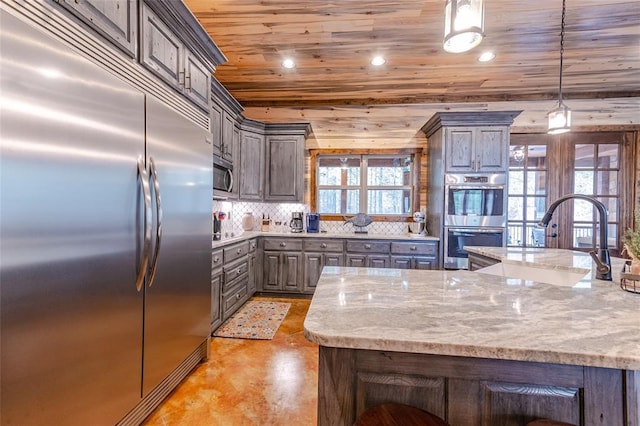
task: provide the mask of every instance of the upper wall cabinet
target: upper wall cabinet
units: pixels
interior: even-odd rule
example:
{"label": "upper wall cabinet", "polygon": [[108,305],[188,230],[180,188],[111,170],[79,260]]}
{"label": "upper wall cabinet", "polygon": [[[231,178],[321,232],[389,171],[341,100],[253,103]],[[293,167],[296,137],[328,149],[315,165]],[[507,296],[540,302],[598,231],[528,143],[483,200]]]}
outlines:
{"label": "upper wall cabinet", "polygon": [[170,85],[206,111],[209,111],[209,107],[211,76],[207,69],[185,46],[174,32],[151,10],[147,4],[143,4],[142,15],[141,62],[148,68]]}
{"label": "upper wall cabinet", "polygon": [[305,141],[309,131],[309,125],[305,123],[292,123],[285,125],[268,125],[265,146],[265,186],[264,201],[291,202],[303,202],[304,192],[304,157]]}
{"label": "upper wall cabinet", "polygon": [[136,57],[137,51],[137,0],[59,0],[59,2],[90,26],[131,57]]}
{"label": "upper wall cabinet", "polygon": [[446,129],[445,140],[446,158],[446,173],[482,172],[486,173],[497,172],[505,172],[507,168],[509,139],[509,129],[506,125],[499,127],[483,127],[479,128],[457,127]]}

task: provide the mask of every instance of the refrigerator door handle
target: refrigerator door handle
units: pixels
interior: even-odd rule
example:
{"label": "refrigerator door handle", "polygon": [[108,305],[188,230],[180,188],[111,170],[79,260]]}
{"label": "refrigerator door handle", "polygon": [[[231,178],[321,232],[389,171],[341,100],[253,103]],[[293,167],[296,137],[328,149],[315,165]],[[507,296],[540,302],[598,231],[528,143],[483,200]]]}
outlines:
{"label": "refrigerator door handle", "polygon": [[151,224],[152,220],[151,197],[149,183],[149,176],[145,166],[143,157],[139,156],[137,161],[138,177],[141,183],[143,194],[144,205],[143,224],[143,239],[142,258],[135,285],[138,292],[142,290],[144,280],[147,270],[149,262],[149,254],[151,242]]}
{"label": "refrigerator door handle", "polygon": [[150,267],[150,271],[148,279],[148,284],[151,288],[157,269],[157,264],[162,236],[162,218],[163,214],[162,209],[160,186],[156,167],[154,162],[153,157],[149,157],[150,174],[153,181],[156,209],[156,238],[153,259]]}

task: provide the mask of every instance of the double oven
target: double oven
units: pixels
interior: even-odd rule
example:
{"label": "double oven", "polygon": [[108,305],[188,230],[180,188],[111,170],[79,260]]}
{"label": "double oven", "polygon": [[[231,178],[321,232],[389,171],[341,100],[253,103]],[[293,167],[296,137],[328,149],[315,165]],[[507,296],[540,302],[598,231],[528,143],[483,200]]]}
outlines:
{"label": "double oven", "polygon": [[507,218],[507,176],[504,172],[494,174],[447,174],[445,178],[444,215],[443,219],[444,225],[444,267],[448,269],[468,269],[468,253],[464,250],[464,246],[492,246],[499,247],[504,246]]}

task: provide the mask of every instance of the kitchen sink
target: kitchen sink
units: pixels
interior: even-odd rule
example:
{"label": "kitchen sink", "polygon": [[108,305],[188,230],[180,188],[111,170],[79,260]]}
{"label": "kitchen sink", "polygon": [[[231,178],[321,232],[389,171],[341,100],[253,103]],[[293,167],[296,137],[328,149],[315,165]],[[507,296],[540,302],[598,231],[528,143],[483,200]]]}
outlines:
{"label": "kitchen sink", "polygon": [[498,263],[476,271],[478,273],[543,283],[560,286],[572,287],[576,286],[581,287],[590,285],[590,281],[585,281],[584,283],[580,283],[591,271],[583,268],[580,273],[576,270],[560,269],[550,269],[542,267],[505,263]]}

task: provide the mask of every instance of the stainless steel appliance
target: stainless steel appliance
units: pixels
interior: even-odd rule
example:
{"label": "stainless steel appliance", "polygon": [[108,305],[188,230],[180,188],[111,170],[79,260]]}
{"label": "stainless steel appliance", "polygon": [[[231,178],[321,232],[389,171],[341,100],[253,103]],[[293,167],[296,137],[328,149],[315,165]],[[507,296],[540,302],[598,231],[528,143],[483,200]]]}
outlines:
{"label": "stainless steel appliance", "polygon": [[205,142],[206,130],[150,96],[146,95],[80,55],[65,44],[13,15],[2,3],[0,34],[0,91],[0,151],[0,251],[1,397],[2,424],[48,424],[59,422],[69,425],[114,425],[161,387],[176,386],[167,381],[177,369],[189,369],[206,355],[210,312],[212,147]]}
{"label": "stainless steel appliance", "polygon": [[303,216],[304,216],[303,212],[292,212],[292,218],[290,222],[290,228],[291,232],[295,233],[299,233],[303,232],[304,223],[303,222]]}
{"label": "stainless steel appliance", "polygon": [[448,269],[468,269],[468,252],[463,248],[466,246],[479,246],[500,247],[505,245],[505,228],[490,228],[486,227],[458,228],[445,227],[444,240],[444,267]]}
{"label": "stainless steel appliance", "polygon": [[505,173],[498,173],[494,174],[445,174],[445,212],[444,225],[449,226],[481,226],[502,227],[506,226],[506,218],[507,194],[506,187],[507,177]]}
{"label": "stainless steel appliance", "polygon": [[229,195],[233,190],[234,184],[233,168],[231,163],[217,156],[213,156],[213,178],[214,198],[219,199],[227,199]]}

